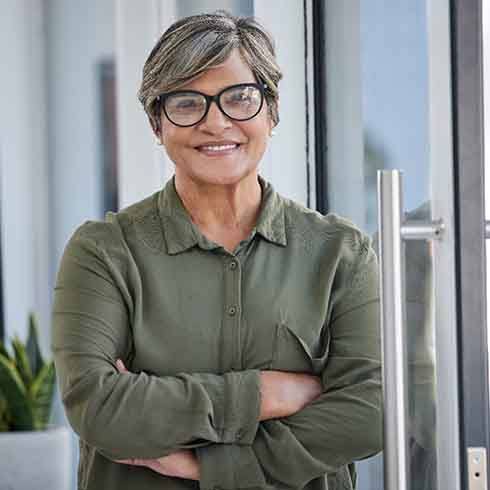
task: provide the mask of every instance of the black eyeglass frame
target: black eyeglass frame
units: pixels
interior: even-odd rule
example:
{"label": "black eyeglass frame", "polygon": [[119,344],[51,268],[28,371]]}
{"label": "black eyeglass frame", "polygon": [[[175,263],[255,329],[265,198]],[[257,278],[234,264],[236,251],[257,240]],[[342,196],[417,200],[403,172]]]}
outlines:
{"label": "black eyeglass frame", "polygon": [[[160,94],[157,98],[158,103],[160,107],[169,121],[176,126],[181,127],[190,127],[198,124],[205,119],[209,111],[212,102],[215,102],[220,111],[228,118],[235,121],[247,121],[257,116],[260,112],[263,106],[265,98],[265,91],[267,88],[267,84],[261,83],[250,82],[248,83],[243,83],[227,86],[215,95],[208,95],[195,90],[178,90]],[[258,109],[254,115],[243,119],[234,118],[226,113],[221,106],[219,99],[223,93],[231,89],[239,88],[240,87],[254,87],[258,89],[261,95],[261,101]],[[176,123],[170,118],[166,110],[165,103],[166,99],[177,94],[196,94],[205,98],[206,102],[206,108],[202,117],[194,123],[185,125]]]}

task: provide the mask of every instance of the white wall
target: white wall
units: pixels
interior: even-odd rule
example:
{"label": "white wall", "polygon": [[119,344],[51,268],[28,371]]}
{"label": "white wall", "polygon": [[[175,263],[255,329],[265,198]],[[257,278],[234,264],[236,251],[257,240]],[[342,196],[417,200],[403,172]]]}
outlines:
{"label": "white wall", "polygon": [[176,9],[178,17],[182,17],[186,16],[213,12],[219,9],[225,9],[231,12],[235,15],[253,15],[253,0],[207,0],[203,2],[202,0],[179,0],[177,3]]}
{"label": "white wall", "polygon": [[306,118],[305,41],[304,10],[303,3],[296,0],[282,0],[280,15],[278,15],[277,3],[267,0],[254,0],[254,14],[274,38],[278,63],[283,73],[283,78],[279,84],[279,110],[280,122],[275,129],[276,135],[271,139],[269,147],[260,165],[261,174],[272,183],[276,190],[282,194],[306,205],[308,194],[308,185],[316,187],[311,175],[308,183],[308,164],[306,152],[307,139]]}
{"label": "white wall", "polygon": [[116,41],[116,68],[118,127],[118,163],[119,209],[146,197],[159,189],[170,172],[170,165],[160,147],[156,145],[147,117],[137,98],[137,94],[141,82],[143,65],[152,47],[161,33],[161,24],[174,16],[174,2],[170,0],[163,2],[156,0],[148,0],[144,2],[135,2],[131,0],[119,0],[115,3],[116,11],[115,19]]}
{"label": "white wall", "polygon": [[50,294],[46,283],[49,267],[49,227],[47,183],[48,165],[46,151],[44,26],[43,0],[8,0],[3,2],[0,18],[0,51],[3,69],[0,79],[0,152],[2,252],[5,333],[8,340],[16,333],[24,339],[27,332],[28,311],[33,310],[39,319],[42,352],[47,355],[49,346]]}
{"label": "white wall", "polygon": [[[100,219],[103,213],[102,146],[98,62],[114,57],[114,0],[85,0],[81,2],[61,0],[45,0],[46,42],[47,115],[50,207],[51,265],[49,277],[45,279],[45,288],[52,293],[60,258],[67,241],[76,227],[88,219]],[[72,443],[73,454],[72,489],[76,488],[78,457],[78,438],[73,434]],[[58,392],[54,402],[53,418],[57,424],[66,420]]]}
{"label": "white wall", "polygon": [[102,212],[102,174],[100,138],[100,111],[98,95],[97,62],[114,55],[114,12],[112,0],[86,0],[82,2],[68,2],[64,0],[46,0],[47,35],[47,55],[49,155],[52,188],[50,213],[52,218],[51,233],[53,237],[54,256],[53,275],[57,268],[59,258],[68,238],[77,226],[87,219],[98,219]]}

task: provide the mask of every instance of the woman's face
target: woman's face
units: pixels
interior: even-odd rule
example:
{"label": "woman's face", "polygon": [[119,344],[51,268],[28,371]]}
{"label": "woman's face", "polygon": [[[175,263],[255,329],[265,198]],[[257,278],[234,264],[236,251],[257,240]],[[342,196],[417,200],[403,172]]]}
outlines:
{"label": "woman's face", "polygon": [[[265,151],[272,126],[267,105],[264,97],[264,103],[258,115],[248,121],[235,121],[228,118],[221,112],[215,103],[211,104],[206,118],[196,125],[189,127],[179,127],[171,123],[162,112],[161,121],[162,135],[161,139],[171,160],[175,163],[176,178],[190,179],[198,184],[225,185],[236,184],[246,177],[257,172],[258,165]],[[234,50],[223,64],[205,71],[200,77],[179,88],[196,90],[212,96],[228,86],[240,83],[256,82],[252,72],[240,56],[238,51]],[[238,145],[223,151],[213,151],[205,145],[226,145]]]}

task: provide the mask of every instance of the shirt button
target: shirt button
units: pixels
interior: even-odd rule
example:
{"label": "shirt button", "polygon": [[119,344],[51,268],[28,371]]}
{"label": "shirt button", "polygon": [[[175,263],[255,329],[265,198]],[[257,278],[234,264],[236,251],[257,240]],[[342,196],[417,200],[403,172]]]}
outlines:
{"label": "shirt button", "polygon": [[234,316],[236,314],[237,310],[238,309],[234,306],[230,306],[228,309],[228,313],[230,316]]}
{"label": "shirt button", "polygon": [[238,265],[237,261],[234,260],[230,262],[230,269],[234,270],[235,269],[236,269]]}

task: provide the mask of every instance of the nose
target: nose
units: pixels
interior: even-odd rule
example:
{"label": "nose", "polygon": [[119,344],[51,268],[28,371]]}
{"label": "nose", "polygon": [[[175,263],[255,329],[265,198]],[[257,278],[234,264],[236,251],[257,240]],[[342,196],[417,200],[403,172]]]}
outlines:
{"label": "nose", "polygon": [[231,127],[232,123],[230,119],[221,111],[215,102],[211,102],[207,115],[199,125],[199,129],[212,133],[219,133]]}

